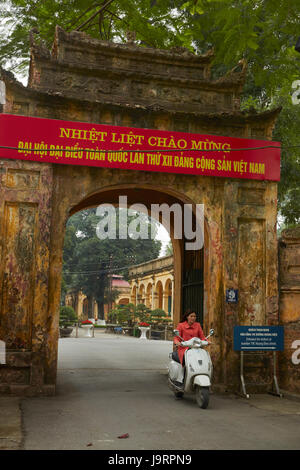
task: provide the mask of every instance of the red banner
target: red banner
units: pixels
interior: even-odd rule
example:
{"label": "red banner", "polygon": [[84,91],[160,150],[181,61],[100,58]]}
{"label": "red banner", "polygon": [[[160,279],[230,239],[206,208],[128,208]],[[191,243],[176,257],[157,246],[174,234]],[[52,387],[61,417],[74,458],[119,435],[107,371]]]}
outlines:
{"label": "red banner", "polygon": [[280,143],[268,141],[186,133],[93,124],[78,122],[28,117],[0,113],[0,158],[15,159],[62,164],[81,165],[149,171],[205,175],[223,177],[280,181]]}

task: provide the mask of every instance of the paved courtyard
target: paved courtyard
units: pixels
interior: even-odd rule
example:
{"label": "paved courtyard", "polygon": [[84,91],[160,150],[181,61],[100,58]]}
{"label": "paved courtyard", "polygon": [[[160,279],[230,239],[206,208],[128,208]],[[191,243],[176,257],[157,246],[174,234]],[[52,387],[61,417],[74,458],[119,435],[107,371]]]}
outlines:
{"label": "paved courtyard", "polygon": [[300,449],[300,402],[267,395],[259,395],[248,400],[232,396],[212,395],[209,408],[201,411],[192,396],[176,401],[167,384],[168,353],[172,350],[172,342],[155,340],[141,340],[131,337],[106,334],[102,332],[96,332],[95,338],[64,338],[59,341],[59,355],[57,393],[56,397],[26,398],[22,400],[24,439],[24,449],[64,449],[141,450],[148,449],[152,450],[232,449]]}

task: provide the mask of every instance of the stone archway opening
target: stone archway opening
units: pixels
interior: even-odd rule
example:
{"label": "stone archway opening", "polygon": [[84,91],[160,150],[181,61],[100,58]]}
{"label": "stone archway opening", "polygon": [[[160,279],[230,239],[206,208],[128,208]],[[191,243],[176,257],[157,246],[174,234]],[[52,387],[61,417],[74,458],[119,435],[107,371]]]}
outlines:
{"label": "stone archway opening", "polygon": [[[97,207],[102,204],[110,204],[115,207],[118,207],[120,200],[120,196],[126,197],[128,208],[136,204],[143,205],[150,216],[151,210],[151,206],[154,204],[160,205],[164,204],[171,208],[175,206],[182,208],[182,214],[184,214],[184,204],[189,204],[193,209],[193,225],[195,221],[196,205],[188,196],[181,192],[171,190],[159,185],[147,184],[142,185],[129,183],[103,187],[84,197],[76,204],[70,207],[65,207],[65,224],[70,216],[84,209]],[[169,229],[173,250],[173,305],[172,314],[173,324],[177,325],[186,309],[192,307],[187,303],[187,297],[186,292],[190,285],[183,285],[183,280],[187,269],[184,231],[184,227],[182,227],[183,238],[176,238],[175,233],[176,210],[170,212],[170,218]],[[55,284],[60,286],[61,278],[61,271],[59,268],[55,270],[55,262],[62,258],[62,254],[64,241],[64,234],[62,233],[59,246],[56,247],[60,252],[60,257],[56,251],[55,258],[52,268],[56,279]],[[55,359],[50,366],[49,371],[51,377],[56,377],[58,346],[58,336],[56,336],[57,340],[50,345],[52,350],[51,357]],[[60,298],[56,290],[53,294],[51,298],[54,303],[53,307],[56,312],[56,323],[58,326],[58,317]],[[204,295],[202,294],[199,298],[201,302],[197,306],[193,305],[194,309],[199,312],[199,318],[203,319],[204,305]],[[137,285],[131,292],[130,298],[138,302],[141,294],[140,286]],[[145,302],[147,295],[147,284],[145,283],[142,294]],[[204,263],[200,267],[202,279],[204,279]],[[163,289],[162,288],[161,303],[161,307],[164,307]],[[152,301],[152,305],[157,305],[157,301],[154,294]],[[157,219],[160,223],[164,222],[161,213]],[[207,232],[207,228],[205,225],[205,239],[208,240]],[[208,277],[206,280],[206,290],[208,290]],[[193,252],[191,250],[189,257],[194,257]],[[204,289],[204,282],[202,282],[201,289]],[[202,246],[201,250],[203,253],[204,249]],[[201,259],[205,259],[203,255]]]}
{"label": "stone archway opening", "polygon": [[[171,280],[169,272],[163,281],[154,282],[153,278],[132,286],[129,296],[130,301],[135,304],[139,303],[143,303],[152,309],[157,308],[165,310],[166,314],[171,315],[174,323],[177,324],[180,320],[186,305],[182,305],[184,292],[182,282],[186,267],[184,264],[185,257],[184,238],[180,239],[174,237],[174,224],[176,215],[175,206],[183,208],[184,203],[189,204],[193,203],[182,194],[175,194],[160,187],[129,185],[131,184],[105,188],[93,193],[85,198],[76,205],[70,209],[68,215],[71,216],[79,211],[98,206],[102,204],[110,204],[115,207],[119,207],[120,197],[126,197],[128,208],[138,204],[144,206],[151,216],[151,205],[167,206],[174,209],[170,211],[169,227],[165,227],[170,231],[170,238],[172,242],[173,250],[173,260],[174,272]],[[198,311],[203,315],[203,301],[198,306]],[[163,216],[160,212],[158,221],[163,222]],[[87,313],[86,299],[83,304],[85,308],[84,312]]]}
{"label": "stone archway opening", "polygon": [[[120,196],[126,197],[127,204],[131,207],[137,204],[144,206],[151,216],[151,205],[165,205],[171,208],[177,205],[182,208],[185,203],[193,206],[193,211],[195,205],[193,201],[182,193],[167,190],[163,187],[148,185],[127,184],[104,188],[88,196],[70,209],[68,216],[70,216],[81,210],[92,207],[96,207],[102,204],[110,204],[117,207],[120,200]],[[173,303],[178,305],[174,310],[174,321],[179,321],[182,313],[182,275],[184,268],[184,257],[185,251],[184,246],[186,241],[184,238],[184,228],[182,228],[183,238],[179,239],[174,237],[174,227],[176,212],[171,210],[170,213],[170,223],[169,227],[171,240],[173,248],[174,266],[174,294],[177,296]],[[143,284],[143,286],[134,286],[131,295],[131,300],[142,295],[143,299],[147,301],[147,292],[149,295],[149,284]],[[196,252],[190,251],[189,259],[194,258]],[[158,222],[163,223],[162,217],[160,212]],[[205,238],[208,238],[207,226],[205,228]],[[171,283],[167,289],[172,289]],[[204,272],[204,263],[201,268]],[[200,249],[202,254],[205,249]],[[193,224],[194,222],[194,213],[193,215]],[[204,309],[202,305],[201,311]]]}
{"label": "stone archway opening", "polygon": [[[171,212],[169,229],[173,250],[173,271],[164,274],[160,281],[152,271],[151,278],[142,280],[136,284],[133,283],[129,296],[130,301],[134,304],[142,303],[153,310],[158,309],[164,310],[169,317],[173,320],[175,326],[180,320],[185,308],[182,304],[184,291],[182,284],[185,269],[184,262],[185,259],[184,238],[180,239],[174,238],[174,218],[176,214]],[[70,216],[90,208],[95,208],[102,204],[110,204],[117,208],[120,196],[127,196],[128,206],[135,204],[143,204],[148,209],[150,214],[151,204],[165,204],[171,207],[175,204],[181,207],[186,203],[191,203],[191,201],[186,199],[183,195],[166,193],[162,188],[144,187],[142,188],[122,185],[121,187],[109,188],[105,190],[101,190],[87,197],[69,211]],[[84,316],[88,319],[88,302],[86,298],[81,302]],[[198,308],[201,313],[203,312],[203,304],[199,304]],[[160,268],[160,275],[163,270],[163,264]],[[142,267],[144,274],[145,267]],[[162,216],[159,221],[162,222]],[[99,311],[97,317],[99,318]]]}

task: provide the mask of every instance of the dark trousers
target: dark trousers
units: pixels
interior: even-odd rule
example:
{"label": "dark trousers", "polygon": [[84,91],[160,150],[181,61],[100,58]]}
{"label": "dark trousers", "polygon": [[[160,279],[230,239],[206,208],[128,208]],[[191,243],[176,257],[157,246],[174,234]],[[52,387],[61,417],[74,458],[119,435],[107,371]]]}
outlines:
{"label": "dark trousers", "polygon": [[[181,364],[178,353],[178,351],[173,351],[172,354],[172,359],[176,362],[180,363]],[[182,363],[183,367],[185,364],[184,357],[183,359],[183,365]]]}

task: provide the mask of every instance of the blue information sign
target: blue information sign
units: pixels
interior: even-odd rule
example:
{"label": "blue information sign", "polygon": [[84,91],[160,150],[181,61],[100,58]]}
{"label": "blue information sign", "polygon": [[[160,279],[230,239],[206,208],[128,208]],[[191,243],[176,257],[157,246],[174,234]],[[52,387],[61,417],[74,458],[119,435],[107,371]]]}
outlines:
{"label": "blue information sign", "polygon": [[226,302],[229,303],[238,303],[238,290],[236,289],[226,289]]}
{"label": "blue information sign", "polygon": [[234,329],[234,351],[283,351],[284,347],[284,332],[282,326],[235,326]]}

